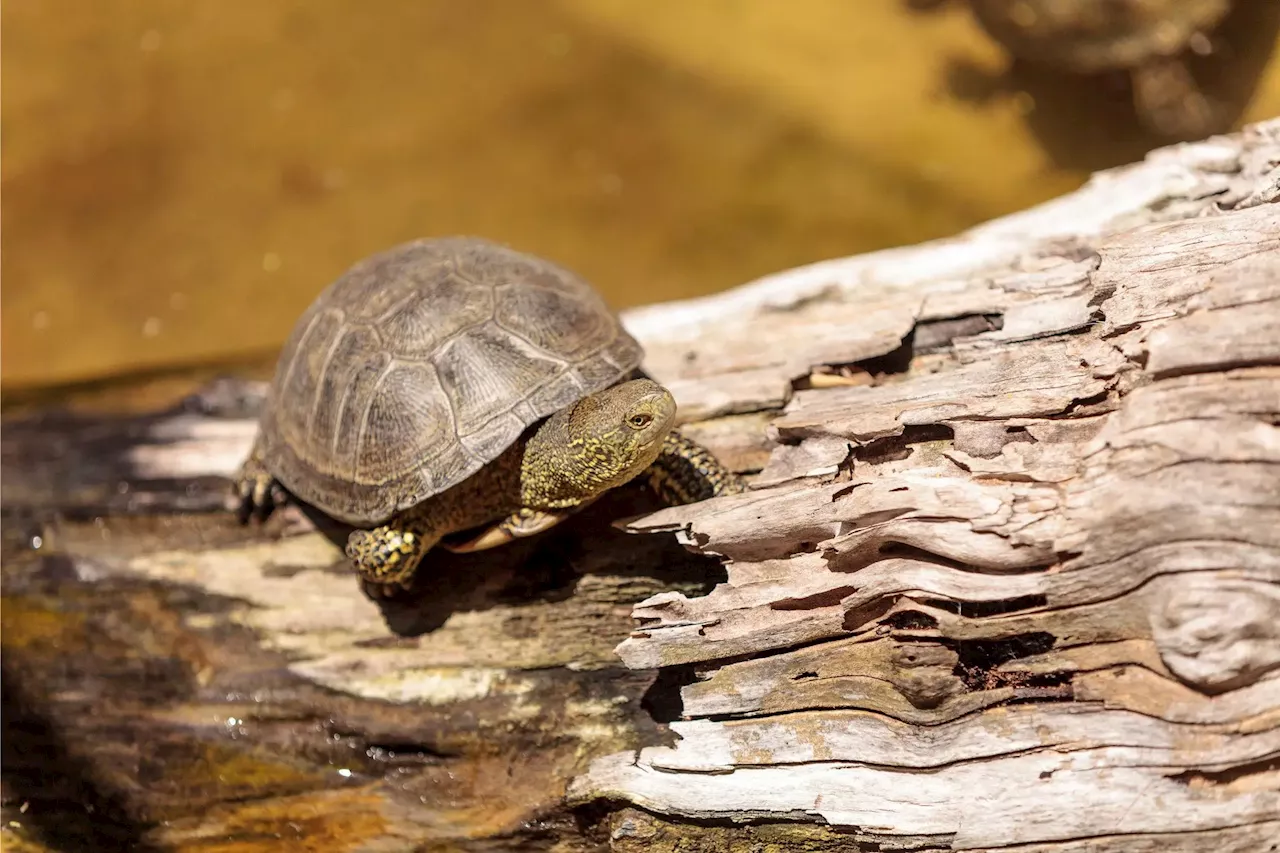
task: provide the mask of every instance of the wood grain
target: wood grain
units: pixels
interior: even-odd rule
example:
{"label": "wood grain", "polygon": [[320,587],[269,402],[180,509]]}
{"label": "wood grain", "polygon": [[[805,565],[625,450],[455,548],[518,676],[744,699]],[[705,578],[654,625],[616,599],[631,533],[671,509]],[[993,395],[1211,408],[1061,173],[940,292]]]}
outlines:
{"label": "wood grain", "polygon": [[321,849],[717,850],[752,844],[806,850],[1249,851],[1272,849],[1280,831],[1280,207],[1280,120],[1232,136],[1155,151],[1142,163],[1100,175],[1080,192],[945,241],[795,269],[711,298],[633,310],[624,319],[648,349],[647,369],[676,392],[687,430],[753,481],[750,492],[683,507],[657,508],[640,489],[624,489],[552,534],[478,556],[443,555],[405,601],[367,600],[341,557],[342,528],[295,506],[262,527],[241,528],[222,511],[229,476],[248,447],[263,386],[230,378],[144,418],[53,411],[3,425],[6,836],[36,844],[140,844],[169,850],[268,850],[283,837]]}

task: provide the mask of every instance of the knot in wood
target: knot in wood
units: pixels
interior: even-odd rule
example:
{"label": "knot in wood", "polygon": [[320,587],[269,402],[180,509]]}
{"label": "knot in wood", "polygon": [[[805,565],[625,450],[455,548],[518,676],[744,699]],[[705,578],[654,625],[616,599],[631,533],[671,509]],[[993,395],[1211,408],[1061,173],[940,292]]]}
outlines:
{"label": "knot in wood", "polygon": [[1253,683],[1266,673],[1280,666],[1280,585],[1219,574],[1185,573],[1169,579],[1154,596],[1150,622],[1154,640],[1164,663],[1176,677],[1206,693],[1216,693]]}

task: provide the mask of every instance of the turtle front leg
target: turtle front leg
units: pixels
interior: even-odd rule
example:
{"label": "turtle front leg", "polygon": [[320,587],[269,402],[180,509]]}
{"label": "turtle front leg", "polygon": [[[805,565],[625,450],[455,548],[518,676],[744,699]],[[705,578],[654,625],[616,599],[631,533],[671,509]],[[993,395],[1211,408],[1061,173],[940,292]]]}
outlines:
{"label": "turtle front leg", "polygon": [[677,430],[673,430],[665,439],[659,457],[646,472],[649,486],[667,505],[680,505],[698,502],[717,496],[744,492],[747,488],[745,481],[719,461],[708,449],[686,437]]}
{"label": "turtle front leg", "polygon": [[345,550],[356,571],[375,594],[387,596],[400,590],[409,588],[421,560],[439,541],[443,533],[430,517],[426,507],[421,505],[400,513],[385,524],[369,530],[356,530],[349,534]]}
{"label": "turtle front leg", "polygon": [[246,524],[252,517],[264,522],[277,507],[283,506],[288,500],[287,492],[268,470],[262,460],[260,439],[256,438],[249,455],[235,476],[232,486],[233,498],[236,502],[236,510],[241,522]]}

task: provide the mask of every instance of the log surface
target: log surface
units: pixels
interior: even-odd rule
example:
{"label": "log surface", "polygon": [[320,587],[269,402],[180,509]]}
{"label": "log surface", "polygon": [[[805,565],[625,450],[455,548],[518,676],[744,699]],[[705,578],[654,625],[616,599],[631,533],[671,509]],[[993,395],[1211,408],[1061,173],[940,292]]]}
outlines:
{"label": "log surface", "polygon": [[375,602],[362,595],[340,552],[344,528],[292,506],[263,527],[242,528],[223,510],[229,477],[249,447],[263,385],[228,378],[146,417],[55,410],[3,423],[4,836],[17,849],[312,850],[720,850],[724,849],[1118,851],[1267,850],[1280,835],[1280,205],[1280,120],[1227,137],[1155,151],[1142,163],[1099,175],[1079,192],[944,241],[798,268],[708,299],[648,307],[624,318],[648,351],[647,370],[676,393],[686,430],[751,479],[749,493],[662,510],[639,488],[624,489],[549,534],[486,554],[434,556],[433,570],[403,601]]}

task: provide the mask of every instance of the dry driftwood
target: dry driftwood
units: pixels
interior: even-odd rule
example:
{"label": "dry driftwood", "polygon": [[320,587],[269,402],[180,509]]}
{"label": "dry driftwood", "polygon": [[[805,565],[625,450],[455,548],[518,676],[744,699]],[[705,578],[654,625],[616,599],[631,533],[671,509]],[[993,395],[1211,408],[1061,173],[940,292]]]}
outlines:
{"label": "dry driftwood", "polygon": [[656,509],[639,490],[624,491],[550,535],[484,555],[439,557],[434,575],[401,603],[365,599],[340,558],[341,531],[291,508],[262,530],[241,528],[217,510],[249,439],[262,386],[228,379],[187,400],[178,410],[137,419],[51,413],[4,425],[5,830],[11,841],[230,851],[308,844],[308,849],[804,850],[1249,851],[1276,849],[1280,820],[1280,205],[1280,120],[1232,136],[1155,151],[1145,162],[1100,175],[1078,193],[942,242],[812,265],[703,300],[633,310],[625,321],[648,348],[647,369],[675,390],[688,430],[753,479],[753,491],[688,507]]}

